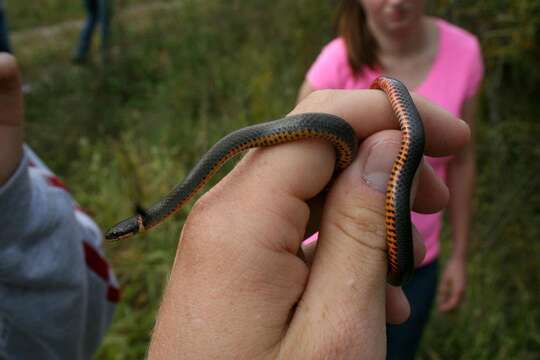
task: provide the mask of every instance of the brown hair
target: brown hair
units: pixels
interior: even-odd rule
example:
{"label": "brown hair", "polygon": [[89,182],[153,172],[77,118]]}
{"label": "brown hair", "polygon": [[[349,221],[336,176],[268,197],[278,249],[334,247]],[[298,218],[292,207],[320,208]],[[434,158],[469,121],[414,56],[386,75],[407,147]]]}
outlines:
{"label": "brown hair", "polygon": [[374,67],[377,63],[377,55],[376,57],[377,44],[375,39],[368,28],[366,15],[364,10],[358,0],[341,0],[336,19],[337,34],[344,39],[346,45],[349,64],[355,75],[360,74],[364,65]]}

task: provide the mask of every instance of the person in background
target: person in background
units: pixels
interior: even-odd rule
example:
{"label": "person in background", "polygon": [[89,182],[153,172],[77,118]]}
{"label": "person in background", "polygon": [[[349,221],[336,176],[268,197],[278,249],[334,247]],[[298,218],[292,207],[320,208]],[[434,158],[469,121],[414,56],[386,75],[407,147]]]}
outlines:
{"label": "person in background", "polygon": [[11,52],[11,48],[9,38],[9,34],[6,16],[5,13],[5,5],[3,0],[0,0],[0,52],[6,52],[10,53]]}
{"label": "person in background", "polygon": [[14,56],[2,53],[0,57],[0,279],[0,359],[91,359],[111,322],[115,306],[119,299],[119,289],[113,273],[101,250],[102,233],[94,222],[81,208],[71,196],[64,184],[23,141],[22,131],[23,111],[20,76]]}
{"label": "person in background", "polygon": [[84,26],[81,30],[78,44],[72,61],[77,64],[82,64],[86,63],[91,44],[92,37],[96,27],[99,23],[101,31],[101,56],[103,64],[107,64],[109,53],[110,23],[110,15],[111,9],[109,0],[84,0],[84,4],[87,14]]}
{"label": "person in background", "polygon": [[[315,90],[326,89],[367,89],[375,78],[382,74],[400,79],[409,89],[441,106],[454,115],[463,119],[474,129],[478,91],[483,77],[483,64],[480,46],[476,37],[464,30],[442,19],[426,16],[423,0],[341,0],[338,18],[338,36],[325,46],[309,70],[299,92],[299,101]],[[448,185],[451,195],[448,210],[453,240],[453,249],[438,285],[438,309],[444,312],[454,310],[462,300],[466,285],[467,246],[469,239],[471,216],[471,199],[473,194],[475,173],[475,161],[474,142],[471,142],[463,151],[455,156],[439,159],[425,157],[425,159]],[[414,357],[437,292],[439,246],[439,240],[442,223],[442,213],[432,214],[413,213],[413,222],[425,241],[427,253],[422,265],[404,289],[412,308],[410,319],[402,325],[388,325],[388,359],[410,359]]]}

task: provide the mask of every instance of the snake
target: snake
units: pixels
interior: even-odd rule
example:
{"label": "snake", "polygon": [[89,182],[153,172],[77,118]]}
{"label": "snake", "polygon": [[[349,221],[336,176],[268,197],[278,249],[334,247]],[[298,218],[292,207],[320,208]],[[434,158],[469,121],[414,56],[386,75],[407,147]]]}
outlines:
{"label": "snake", "polygon": [[[200,159],[184,179],[166,195],[149,208],[139,210],[137,214],[120,222],[104,233],[107,240],[123,239],[153,228],[177,211],[200,191],[214,174],[230,159],[248,149],[272,146],[299,140],[316,138],[328,141],[335,148],[336,158],[334,174],[338,174],[349,166],[355,158],[358,147],[358,138],[352,126],[340,117],[325,113],[302,113],[242,128],[227,135],[212,146]],[[398,80],[387,76],[380,76],[373,81],[370,88],[381,90],[386,94],[401,131],[401,143],[399,153],[394,161],[387,185],[385,200],[386,249],[388,262],[387,281],[390,285],[400,286],[412,276],[414,269],[414,257],[412,231],[410,197],[413,179],[421,162],[424,150],[425,138],[423,124],[418,111],[405,85]]]}

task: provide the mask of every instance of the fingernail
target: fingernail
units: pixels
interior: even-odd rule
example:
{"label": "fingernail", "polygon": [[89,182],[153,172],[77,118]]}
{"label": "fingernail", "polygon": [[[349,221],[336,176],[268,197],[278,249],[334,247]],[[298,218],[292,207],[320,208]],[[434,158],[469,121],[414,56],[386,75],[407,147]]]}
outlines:
{"label": "fingernail", "polygon": [[367,156],[363,164],[362,172],[363,171],[362,178],[369,186],[378,191],[384,193],[386,189],[388,181],[393,165],[395,159],[399,151],[400,145],[401,144],[389,141],[382,141],[372,145],[367,152]]}

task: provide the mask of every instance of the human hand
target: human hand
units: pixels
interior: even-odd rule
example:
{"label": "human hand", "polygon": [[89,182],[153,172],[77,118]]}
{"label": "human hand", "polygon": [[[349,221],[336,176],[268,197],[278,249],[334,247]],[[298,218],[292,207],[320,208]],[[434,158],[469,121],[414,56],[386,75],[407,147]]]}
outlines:
{"label": "human hand", "polygon": [[463,297],[466,286],[466,262],[464,258],[452,257],[447,263],[439,284],[438,292],[437,296],[438,310],[442,312],[447,312],[453,310],[458,307]]}
{"label": "human hand", "polygon": [[16,169],[22,156],[22,126],[23,111],[20,74],[16,63],[14,57],[6,53],[0,53],[0,186],[4,184],[10,177]]}
{"label": "human hand", "polygon": [[[307,140],[250,151],[230,173],[195,204],[184,226],[170,279],[159,313],[148,358],[223,359],[246,359],[383,358],[386,349],[385,320],[400,322],[408,316],[408,304],[402,292],[396,287],[386,300],[386,256],[384,206],[384,190],[393,160],[399,150],[400,134],[397,125],[387,99],[380,90],[362,91],[325,91],[313,93],[298,105],[292,113],[323,112],[335,114],[349,122],[363,141],[356,160],[335,179],[328,193],[322,214],[318,246],[310,267],[296,255],[302,241],[310,215],[316,212],[305,203],[324,189],[333,174],[335,155],[330,145],[320,140]],[[435,156],[448,155],[458,150],[468,141],[469,131],[466,124],[420,97],[413,96],[423,119],[426,135],[426,153]],[[445,206],[449,192],[427,164],[423,163],[417,175],[418,185],[413,208],[421,212],[434,212]],[[420,247],[416,246],[417,261],[421,258]]]}

